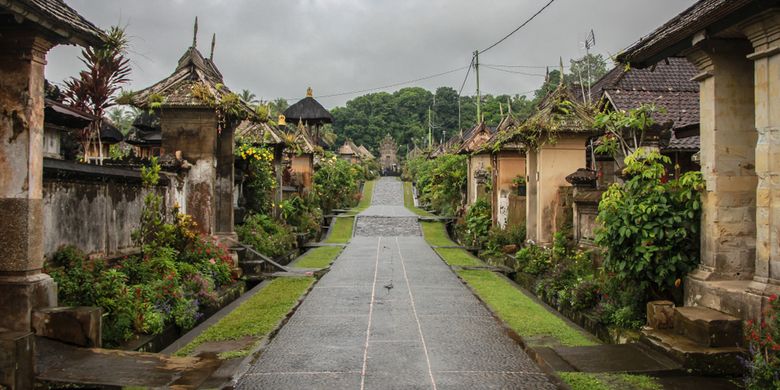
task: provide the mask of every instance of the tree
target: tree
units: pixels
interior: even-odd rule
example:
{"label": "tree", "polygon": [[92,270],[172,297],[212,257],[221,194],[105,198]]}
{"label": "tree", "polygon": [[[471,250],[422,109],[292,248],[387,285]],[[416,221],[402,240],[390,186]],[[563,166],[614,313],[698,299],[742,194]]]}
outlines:
{"label": "tree", "polygon": [[277,98],[269,103],[270,111],[270,115],[274,118],[276,118],[284,112],[289,106],[287,100],[283,98]]}
{"label": "tree", "polygon": [[87,69],[80,72],[78,78],[74,77],[65,81],[66,89],[64,93],[68,103],[72,106],[92,114],[96,119],[78,135],[86,156],[93,139],[97,138],[99,154],[99,160],[101,164],[103,159],[100,132],[105,111],[116,104],[114,97],[119,91],[121,86],[129,81],[130,68],[129,61],[125,56],[128,45],[128,40],[122,27],[114,26],[108,30],[103,46],[97,48],[89,47],[83,50],[81,61],[86,65]]}
{"label": "tree", "polygon": [[581,84],[586,87],[591,86],[607,73],[607,62],[601,54],[588,54],[577,60],[570,60],[570,75],[573,80],[577,82],[581,80]]}
{"label": "tree", "polygon": [[127,107],[115,107],[107,111],[107,117],[120,131],[123,135],[127,135],[135,120],[141,112],[140,109],[133,107],[125,108]]}
{"label": "tree", "polygon": [[258,99],[257,99],[256,95],[247,89],[242,89],[241,93],[239,95],[240,98],[245,102],[251,105],[255,105],[259,103]]}

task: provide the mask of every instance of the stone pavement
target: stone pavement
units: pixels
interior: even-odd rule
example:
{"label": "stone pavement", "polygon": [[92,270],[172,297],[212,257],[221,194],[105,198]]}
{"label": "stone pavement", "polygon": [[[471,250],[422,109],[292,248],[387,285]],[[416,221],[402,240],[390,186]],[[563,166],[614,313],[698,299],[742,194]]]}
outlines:
{"label": "stone pavement", "polygon": [[330,271],[316,285],[295,313],[236,386],[240,389],[473,389],[491,388],[512,389],[551,389],[555,387],[518,345],[509,337],[488,311],[458,279],[425,242],[413,218],[386,218],[390,216],[406,217],[401,182],[385,177],[376,184],[372,206],[358,217],[356,235],[334,263]]}

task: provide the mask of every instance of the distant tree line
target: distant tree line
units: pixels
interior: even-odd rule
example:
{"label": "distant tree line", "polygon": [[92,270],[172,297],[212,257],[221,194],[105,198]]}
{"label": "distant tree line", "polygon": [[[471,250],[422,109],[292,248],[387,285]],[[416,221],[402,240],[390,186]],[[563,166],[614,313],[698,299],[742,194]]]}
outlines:
{"label": "distant tree line", "polygon": [[[450,87],[438,87],[434,93],[421,87],[407,87],[391,93],[385,92],[370,93],[350,100],[342,107],[337,107],[331,110],[336,122],[333,128],[339,145],[348,138],[373,150],[377,148],[385,134],[391,134],[396,140],[402,153],[416,145],[423,147],[428,144],[429,122],[432,126],[432,137],[435,145],[461,131],[466,131],[475,125],[477,120],[476,111],[476,96],[460,96],[460,117],[458,111],[458,92]],[[509,109],[520,119],[524,119],[532,114],[536,106],[546,94],[560,84],[561,70],[550,70],[543,84],[534,92],[531,98],[517,94],[513,95],[482,95],[482,113],[487,126],[497,126],[501,119],[501,111],[506,114]],[[571,60],[570,73],[564,73],[564,82],[571,86],[581,83],[586,86],[595,82],[606,73],[606,61],[602,55],[592,55],[576,60]],[[590,66],[589,78],[587,70]]]}

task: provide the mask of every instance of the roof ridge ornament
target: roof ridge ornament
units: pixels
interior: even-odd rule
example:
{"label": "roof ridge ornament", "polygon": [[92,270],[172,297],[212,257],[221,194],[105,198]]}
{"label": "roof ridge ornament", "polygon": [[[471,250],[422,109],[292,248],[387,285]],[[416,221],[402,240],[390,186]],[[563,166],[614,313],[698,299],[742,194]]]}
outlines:
{"label": "roof ridge ornament", "polygon": [[216,33],[213,33],[212,38],[210,53],[209,60],[213,62],[214,53],[215,45],[215,41]]}
{"label": "roof ridge ornament", "polygon": [[313,97],[313,91],[311,87],[309,87],[307,88],[306,97]]}
{"label": "roof ridge ornament", "polygon": [[198,18],[196,15],[194,25],[193,36],[192,47],[195,48],[196,48],[197,44],[198,24]]}

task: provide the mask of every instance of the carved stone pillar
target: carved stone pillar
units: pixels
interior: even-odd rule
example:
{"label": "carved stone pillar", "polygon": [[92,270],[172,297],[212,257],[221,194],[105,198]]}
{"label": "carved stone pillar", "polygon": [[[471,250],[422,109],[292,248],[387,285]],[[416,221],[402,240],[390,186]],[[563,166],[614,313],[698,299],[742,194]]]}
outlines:
{"label": "carved stone pillar", "polygon": [[701,43],[687,56],[702,71],[695,78],[700,84],[701,169],[706,185],[702,198],[701,265],[690,277],[700,280],[751,280],[754,271],[756,223],[755,218],[756,193],[755,154],[756,133],[754,124],[753,65],[744,57],[752,50],[746,40],[708,40]]}
{"label": "carved stone pillar", "polygon": [[23,25],[0,26],[0,124],[0,298],[0,329],[26,332],[30,330],[31,309],[56,305],[56,285],[49,276],[41,272],[43,264],[42,185],[44,101],[44,72],[46,52],[54,45],[34,28],[25,29]]}
{"label": "carved stone pillar", "polygon": [[758,179],[756,207],[756,240],[755,281],[780,285],[780,207],[780,77],[780,11],[775,10],[759,15],[740,26],[753,45],[753,52],[746,57],[753,62],[755,82],[754,94],[755,98],[755,125],[758,135],[755,153],[756,172]]}

